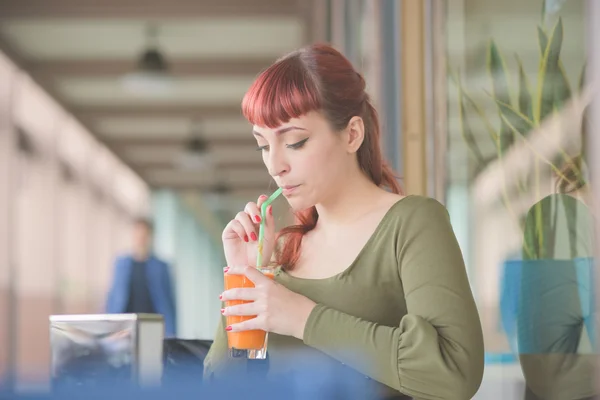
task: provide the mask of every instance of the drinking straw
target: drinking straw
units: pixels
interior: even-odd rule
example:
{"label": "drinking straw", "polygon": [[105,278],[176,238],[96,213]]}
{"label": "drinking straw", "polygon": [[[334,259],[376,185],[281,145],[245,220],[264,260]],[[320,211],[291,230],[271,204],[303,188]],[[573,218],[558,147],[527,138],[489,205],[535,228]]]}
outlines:
{"label": "drinking straw", "polygon": [[259,235],[258,242],[256,267],[258,268],[262,267],[262,255],[264,236],[264,227],[266,219],[266,212],[267,208],[282,192],[282,188],[278,188],[261,206],[261,221],[259,227]]}

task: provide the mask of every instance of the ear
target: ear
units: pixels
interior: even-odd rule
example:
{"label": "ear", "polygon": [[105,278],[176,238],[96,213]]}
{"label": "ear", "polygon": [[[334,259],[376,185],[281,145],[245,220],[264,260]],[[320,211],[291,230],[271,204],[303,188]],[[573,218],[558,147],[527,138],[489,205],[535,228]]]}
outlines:
{"label": "ear", "polygon": [[347,137],[346,144],[348,153],[352,154],[358,151],[364,140],[365,131],[364,122],[362,118],[357,116],[353,116],[350,120],[346,129],[347,132],[346,137]]}

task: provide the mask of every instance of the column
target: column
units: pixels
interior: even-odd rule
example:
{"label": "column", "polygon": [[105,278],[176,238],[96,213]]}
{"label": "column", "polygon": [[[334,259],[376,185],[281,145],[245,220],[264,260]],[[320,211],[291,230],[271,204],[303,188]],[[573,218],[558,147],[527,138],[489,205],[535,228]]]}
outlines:
{"label": "column", "polygon": [[[588,116],[587,142],[588,150],[588,160],[591,179],[591,188],[594,199],[600,199],[600,136],[600,100],[598,92],[600,77],[600,3],[596,0],[588,0],[587,4],[588,30],[587,34],[588,46],[588,54],[587,81],[594,85],[596,91],[596,95],[589,107]],[[598,261],[600,258],[600,218],[595,218],[595,256],[596,260],[595,271],[595,284],[596,314],[600,309],[600,275],[598,265]],[[592,214],[597,216],[600,211],[600,204],[596,200],[593,205],[594,209]],[[599,343],[600,337],[600,331],[598,328],[598,318],[596,318],[596,343]],[[600,392],[600,380],[596,379],[597,393]],[[597,364],[597,370],[600,370],[600,364]]]}
{"label": "column", "polygon": [[402,152],[404,185],[405,193],[423,195],[427,194],[426,144],[426,111],[425,72],[426,68],[425,61],[425,29],[424,25],[425,17],[425,3],[421,0],[402,0],[400,10],[400,17],[401,23],[400,36],[402,48],[401,62],[402,80],[402,97],[401,114],[403,118],[403,146],[398,150]]}
{"label": "column", "polygon": [[11,102],[11,90],[16,78],[16,69],[0,52],[0,214],[0,268],[0,384],[6,379],[10,383],[8,372],[14,365],[14,287],[12,241],[13,234],[12,213],[12,203],[14,192],[13,186],[14,182],[14,169],[15,135],[10,114]]}

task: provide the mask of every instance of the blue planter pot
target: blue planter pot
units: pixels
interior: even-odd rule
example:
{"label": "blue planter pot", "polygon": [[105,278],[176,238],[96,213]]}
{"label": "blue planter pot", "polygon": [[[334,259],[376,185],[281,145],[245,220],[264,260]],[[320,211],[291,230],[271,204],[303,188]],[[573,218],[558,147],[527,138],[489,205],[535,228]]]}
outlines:
{"label": "blue planter pot", "polygon": [[593,273],[594,263],[593,258],[578,258],[570,260],[508,260],[503,264],[500,292],[501,323],[514,354],[578,353],[582,327],[586,331],[593,349],[595,349],[595,327],[593,323],[594,297],[593,291],[594,285]]}

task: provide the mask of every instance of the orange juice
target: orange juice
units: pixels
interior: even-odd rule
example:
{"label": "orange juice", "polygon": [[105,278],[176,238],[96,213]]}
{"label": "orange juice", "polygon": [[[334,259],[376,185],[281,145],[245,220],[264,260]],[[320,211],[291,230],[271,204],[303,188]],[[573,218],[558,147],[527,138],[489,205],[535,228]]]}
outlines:
{"label": "orange juice", "polygon": [[[265,342],[266,332],[262,330],[251,330],[240,332],[227,332],[228,342],[229,349],[234,348],[238,350],[242,350],[263,349]],[[244,275],[231,275],[225,274],[225,290],[236,288],[254,288],[254,283]],[[242,322],[256,317],[254,316],[226,316],[227,326]],[[225,302],[227,307],[247,303],[251,301],[234,300]],[[275,278],[272,272],[264,272],[264,275],[271,279]]]}

